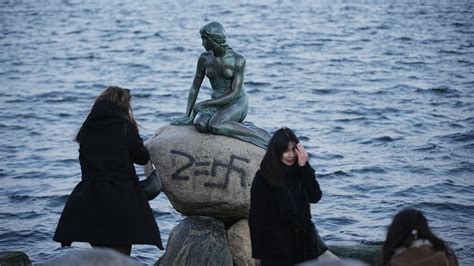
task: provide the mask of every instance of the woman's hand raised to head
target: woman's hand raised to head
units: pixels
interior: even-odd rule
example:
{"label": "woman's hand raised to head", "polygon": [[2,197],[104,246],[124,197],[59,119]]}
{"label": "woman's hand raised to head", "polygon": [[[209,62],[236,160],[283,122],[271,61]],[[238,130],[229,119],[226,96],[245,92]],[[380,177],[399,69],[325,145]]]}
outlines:
{"label": "woman's hand raised to head", "polygon": [[301,168],[302,167],[307,164],[308,158],[308,154],[305,149],[301,143],[298,143],[295,150],[297,154],[298,158],[298,164]]}

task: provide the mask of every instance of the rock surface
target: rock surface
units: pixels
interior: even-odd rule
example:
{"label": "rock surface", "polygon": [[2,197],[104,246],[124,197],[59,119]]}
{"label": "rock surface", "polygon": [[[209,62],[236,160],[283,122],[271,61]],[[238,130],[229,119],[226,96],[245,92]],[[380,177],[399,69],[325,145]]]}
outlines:
{"label": "rock surface", "polygon": [[192,216],[186,218],[173,228],[169,236],[167,247],[165,252],[161,258],[157,261],[155,265],[171,265],[175,266],[194,265],[214,265],[233,266],[232,256],[228,248],[228,243],[225,228],[223,222],[211,217],[197,216]]}
{"label": "rock surface", "polygon": [[19,266],[28,266],[32,265],[28,257],[25,253],[18,251],[3,251],[5,252],[0,252],[0,266],[8,266],[12,265]]}
{"label": "rock surface", "polygon": [[127,256],[116,251],[110,249],[102,248],[93,248],[95,249],[90,249],[71,252],[69,254],[56,258],[44,263],[38,264],[40,266],[61,266],[65,265],[72,266],[78,266],[82,265],[95,266],[109,265],[122,266],[138,266],[142,265],[142,264]]}
{"label": "rock surface", "polygon": [[381,245],[369,245],[362,244],[358,245],[329,245],[328,247],[330,251],[339,257],[344,258],[358,259],[359,260],[369,264],[370,265],[379,265],[381,258]]}
{"label": "rock surface", "polygon": [[224,221],[233,221],[248,217],[250,202],[250,186],[256,172],[263,157],[265,150],[249,143],[232,138],[218,135],[200,133],[195,130],[193,126],[173,126],[169,125],[159,129],[152,138],[148,139],[145,143],[150,152],[152,161],[155,165],[162,181],[162,190],[167,196],[174,208],[185,216],[199,215],[215,217]]}
{"label": "rock surface", "polygon": [[251,251],[252,251],[250,235],[249,227],[247,219],[242,219],[236,223],[229,228],[227,232],[227,237],[229,244],[229,248],[233,258],[234,266],[247,266],[254,265],[254,261],[251,256]]}

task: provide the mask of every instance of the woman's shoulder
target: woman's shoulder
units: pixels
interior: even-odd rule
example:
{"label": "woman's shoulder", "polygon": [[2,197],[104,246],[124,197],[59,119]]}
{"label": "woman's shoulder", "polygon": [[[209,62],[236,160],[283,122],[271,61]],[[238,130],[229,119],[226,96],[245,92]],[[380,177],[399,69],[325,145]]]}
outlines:
{"label": "woman's shoulder", "polygon": [[270,184],[266,181],[265,177],[261,171],[262,170],[258,170],[256,173],[252,183],[252,187],[257,187],[262,188],[266,190],[270,190],[271,188]]}
{"label": "woman's shoulder", "polygon": [[252,183],[254,185],[265,185],[266,183],[266,182],[263,175],[260,170],[256,170],[258,171],[256,172]]}

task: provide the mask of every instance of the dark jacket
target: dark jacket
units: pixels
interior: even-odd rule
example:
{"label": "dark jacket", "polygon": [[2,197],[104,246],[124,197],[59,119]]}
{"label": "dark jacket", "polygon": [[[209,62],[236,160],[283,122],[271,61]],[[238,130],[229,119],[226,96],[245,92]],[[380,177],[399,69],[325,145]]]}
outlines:
{"label": "dark jacket", "polygon": [[446,254],[445,250],[435,250],[430,247],[422,246],[424,247],[411,247],[407,249],[403,254],[397,256],[393,256],[389,263],[386,265],[393,266],[457,266],[455,258]]}
{"label": "dark jacket", "polygon": [[285,184],[284,188],[275,187],[268,184],[260,171],[257,171],[251,187],[251,204],[249,218],[249,223],[252,246],[252,258],[261,259],[263,265],[291,265],[317,257],[328,249],[318,235],[315,227],[311,220],[310,203],[316,203],[321,199],[322,195],[319,185],[315,178],[314,170],[308,163],[300,168],[296,163],[285,176]]}
{"label": "dark jacket", "polygon": [[80,146],[79,151],[79,157],[82,173],[82,180],[74,189],[68,198],[53,239],[65,245],[70,245],[72,241],[90,242],[102,245],[150,244],[155,245],[162,249],[160,233],[151,209],[135,172],[134,163],[145,165],[149,160],[150,156],[137,130],[124,115],[119,106],[112,102],[106,101],[99,101],[93,107],[89,115],[81,128],[79,135]]}

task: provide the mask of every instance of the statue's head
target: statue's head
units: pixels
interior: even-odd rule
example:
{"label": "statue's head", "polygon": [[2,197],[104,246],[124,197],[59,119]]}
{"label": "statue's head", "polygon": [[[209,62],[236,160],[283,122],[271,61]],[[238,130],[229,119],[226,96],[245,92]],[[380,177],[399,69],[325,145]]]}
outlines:
{"label": "statue's head", "polygon": [[226,39],[225,31],[222,25],[218,22],[210,22],[202,27],[200,30],[201,37],[204,39],[206,38],[209,39],[218,45],[224,48],[227,48],[228,46]]}

